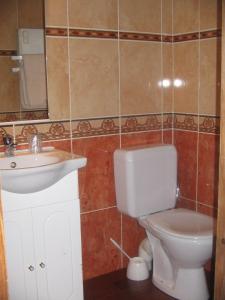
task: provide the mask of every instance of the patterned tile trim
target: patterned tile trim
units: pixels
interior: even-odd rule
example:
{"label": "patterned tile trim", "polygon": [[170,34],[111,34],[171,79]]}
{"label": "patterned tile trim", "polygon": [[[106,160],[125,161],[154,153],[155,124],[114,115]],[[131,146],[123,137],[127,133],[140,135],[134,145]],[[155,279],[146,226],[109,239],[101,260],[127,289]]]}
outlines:
{"label": "patterned tile trim", "polygon": [[[43,141],[56,140],[63,139],[67,139],[71,138],[70,127],[70,121],[65,121],[61,122],[53,122],[33,124],[19,125],[15,126],[16,135],[16,139],[17,143],[27,143],[27,136],[32,133],[41,133],[43,136]],[[107,135],[118,134],[120,133],[119,121],[119,117],[112,117],[110,118],[88,119],[76,120],[72,121],[72,138],[76,138]],[[123,116],[121,119],[121,129],[122,133],[126,133],[135,132],[156,130],[167,129],[172,128],[172,114],[148,114],[150,115],[132,116]]]}
{"label": "patterned tile trim", "polygon": [[126,32],[120,32],[119,35],[120,39],[125,40],[134,40],[149,41],[153,41],[158,42],[162,41],[162,36],[158,34],[148,34],[144,33]]}
{"label": "patterned tile trim", "polygon": [[198,131],[204,133],[211,133],[218,134],[219,132],[220,121],[220,117],[216,116],[208,116],[202,115],[198,116],[197,114],[180,114],[176,113],[178,114],[174,114],[174,129],[179,129],[193,131]]}
{"label": "patterned tile trim", "polygon": [[46,110],[42,110],[44,111],[30,111],[24,112],[26,111],[19,113],[21,112],[16,112],[0,113],[0,122],[9,122],[29,120],[35,120],[48,119],[48,111]]}
{"label": "patterned tile trim", "polygon": [[162,128],[162,121],[160,113],[159,115],[136,116],[126,116],[122,117],[121,124],[121,132],[124,133],[133,132],[144,131],[157,130],[161,130]]}
{"label": "patterned tile trim", "polygon": [[0,56],[12,56],[17,54],[17,51],[15,50],[4,50],[0,49]]}
{"label": "patterned tile trim", "polygon": [[174,129],[180,129],[194,131],[198,131],[198,117],[197,115],[187,114],[174,114]]}
{"label": "patterned tile trim", "polygon": [[96,119],[78,120],[72,122],[72,137],[75,138],[92,136],[96,136],[114,134],[118,134],[119,132],[119,118],[114,117],[116,118]]}
{"label": "patterned tile trim", "polygon": [[45,31],[46,36],[68,36],[68,29],[66,28],[46,28]]}
{"label": "patterned tile trim", "polygon": [[199,116],[199,132],[206,133],[212,133],[219,134],[220,130],[220,117],[216,116]]}
{"label": "patterned tile trim", "polygon": [[198,40],[199,38],[199,33],[197,32],[193,32],[195,33],[190,33],[184,34],[174,35],[173,37],[173,41],[174,43],[188,41]]}
{"label": "patterned tile trim", "polygon": [[222,30],[217,29],[219,30],[214,30],[202,32],[200,32],[200,39],[206,39],[210,38],[221,37],[222,32],[220,31]]}
{"label": "patterned tile trim", "polygon": [[[124,133],[151,131],[169,129],[189,130],[191,131],[207,133],[219,133],[219,117],[211,116],[201,116],[190,114],[178,114],[167,113],[163,114],[153,114],[133,116],[121,116],[121,132]],[[28,134],[33,133],[41,133],[43,136],[43,141],[67,139],[71,139],[71,130],[69,121],[65,121],[61,122],[54,122],[20,125],[16,125],[15,130],[17,143],[26,143]],[[72,138],[80,138],[85,137],[118,134],[120,133],[119,121],[119,117],[109,117],[111,118],[88,119],[76,120],[72,121]],[[13,134],[11,125],[6,127],[0,127],[0,137],[5,134]]]}
{"label": "patterned tile trim", "polygon": [[[149,33],[127,32],[119,32],[119,38],[122,40],[133,40],[150,41],[161,42],[161,41],[170,43],[175,42],[179,42],[195,40],[202,39],[217,37],[221,37],[221,30],[210,30],[212,31],[197,32],[181,34],[172,36],[173,35],[165,35]],[[116,31],[94,30],[88,29],[89,30],[84,29],[70,28],[69,30],[66,28],[57,28],[48,27],[46,30],[46,36],[62,36],[81,37],[90,38],[113,39],[118,39],[118,32]]]}
{"label": "patterned tile trim", "polygon": [[69,29],[69,35],[72,37],[79,37],[94,38],[111,39],[117,39],[118,37],[118,33],[114,31],[107,31],[93,30]]}

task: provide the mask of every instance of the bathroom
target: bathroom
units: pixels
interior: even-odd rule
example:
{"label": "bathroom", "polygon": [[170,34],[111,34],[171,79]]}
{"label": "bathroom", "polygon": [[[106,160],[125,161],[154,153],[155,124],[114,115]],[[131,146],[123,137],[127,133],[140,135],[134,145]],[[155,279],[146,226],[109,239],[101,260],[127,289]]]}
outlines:
{"label": "bathroom", "polygon": [[[220,97],[220,78],[221,62],[220,57],[222,0],[94,0],[90,1],[78,0],[45,0],[45,21],[47,72],[48,119],[43,111],[42,120],[38,117],[27,118],[33,120],[1,122],[0,133],[13,135],[18,148],[27,148],[27,137],[29,133],[42,133],[43,146],[50,146],[87,157],[87,166],[79,171],[79,186],[81,213],[81,227],[83,275],[85,281],[126,267],[129,261],[110,243],[110,238],[116,240],[130,256],[136,256],[139,244],[146,236],[144,229],[133,219],[117,211],[114,181],[113,154],[116,149],[139,145],[167,143],[175,145],[178,153],[178,175],[180,194],[177,206],[194,210],[215,217],[217,213],[219,155]],[[207,271],[215,267],[207,264]],[[2,140],[0,148],[4,152],[4,146]],[[5,84],[2,77],[1,85]]]}

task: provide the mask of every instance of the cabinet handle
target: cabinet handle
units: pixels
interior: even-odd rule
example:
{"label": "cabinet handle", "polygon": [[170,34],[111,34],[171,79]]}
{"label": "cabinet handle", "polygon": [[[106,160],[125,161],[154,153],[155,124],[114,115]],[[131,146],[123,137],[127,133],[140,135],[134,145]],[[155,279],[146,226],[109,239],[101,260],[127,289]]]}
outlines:
{"label": "cabinet handle", "polygon": [[42,269],[45,268],[45,264],[42,262],[41,261],[40,266]]}
{"label": "cabinet handle", "polygon": [[31,271],[34,271],[34,267],[31,265],[27,268]]}

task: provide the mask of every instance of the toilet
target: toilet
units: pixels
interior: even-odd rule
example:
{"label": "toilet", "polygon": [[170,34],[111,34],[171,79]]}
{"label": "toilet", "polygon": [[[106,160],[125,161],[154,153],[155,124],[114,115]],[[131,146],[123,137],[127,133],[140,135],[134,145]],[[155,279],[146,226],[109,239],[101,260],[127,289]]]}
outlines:
{"label": "toilet", "polygon": [[119,149],[114,152],[114,168],[117,206],[121,212],[130,216],[138,219],[139,224],[144,227],[151,246],[153,261],[153,271],[152,280],[154,285],[167,294],[175,298],[183,300],[207,300],[209,296],[204,269],[204,265],[212,255],[213,233],[213,218],[187,209],[175,208],[177,197],[177,155],[176,148],[172,145],[150,145],[148,146]]}

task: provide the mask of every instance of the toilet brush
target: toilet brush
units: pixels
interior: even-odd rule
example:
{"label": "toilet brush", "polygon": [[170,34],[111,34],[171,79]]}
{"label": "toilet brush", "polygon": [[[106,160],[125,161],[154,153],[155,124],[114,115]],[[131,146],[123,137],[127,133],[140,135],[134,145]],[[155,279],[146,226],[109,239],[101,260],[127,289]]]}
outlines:
{"label": "toilet brush", "polygon": [[130,261],[131,258],[122,248],[114,239],[110,238],[110,240],[114,245],[114,246],[120,250],[122,254],[124,254]]}

